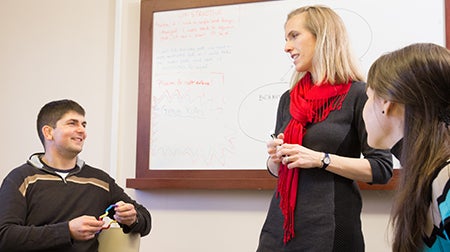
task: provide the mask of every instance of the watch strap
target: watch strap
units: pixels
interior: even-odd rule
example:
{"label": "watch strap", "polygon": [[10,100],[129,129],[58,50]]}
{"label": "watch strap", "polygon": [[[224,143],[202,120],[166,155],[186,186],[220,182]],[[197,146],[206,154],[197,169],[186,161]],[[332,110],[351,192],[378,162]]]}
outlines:
{"label": "watch strap", "polygon": [[330,163],[330,158],[329,153],[326,153],[325,151],[324,156],[321,161],[322,161],[322,165],[321,169],[325,170],[328,166]]}

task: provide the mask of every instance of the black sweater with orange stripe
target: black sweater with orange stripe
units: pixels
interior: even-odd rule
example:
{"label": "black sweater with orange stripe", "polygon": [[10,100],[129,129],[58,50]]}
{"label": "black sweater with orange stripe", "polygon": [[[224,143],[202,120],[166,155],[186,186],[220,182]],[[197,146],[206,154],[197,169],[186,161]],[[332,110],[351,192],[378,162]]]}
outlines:
{"label": "black sweater with orange stripe", "polygon": [[40,154],[34,154],[26,163],[10,172],[3,181],[0,190],[0,251],[62,251],[67,252],[78,251],[97,251],[98,245],[97,239],[86,241],[76,241],[71,239],[68,224],[70,220],[83,215],[93,216],[97,217],[103,214],[106,208],[110,205],[120,201],[133,204],[138,214],[138,222],[130,226],[121,225],[125,233],[131,232],[139,233],[143,236],[149,234],[151,227],[151,217],[147,209],[129,197],[124,191],[105,171],[87,165],[79,158],[76,165],[65,178],[59,175],[56,170],[45,165],[40,159]]}

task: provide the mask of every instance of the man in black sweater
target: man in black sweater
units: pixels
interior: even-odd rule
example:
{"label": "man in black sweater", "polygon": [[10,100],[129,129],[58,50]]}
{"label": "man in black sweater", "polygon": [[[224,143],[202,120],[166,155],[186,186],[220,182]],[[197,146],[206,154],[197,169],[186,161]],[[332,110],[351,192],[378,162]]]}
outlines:
{"label": "man in black sweater", "polygon": [[48,103],[40,110],[37,120],[37,128],[40,139],[44,147],[45,153],[33,154],[26,163],[12,170],[4,180],[0,188],[0,251],[75,251],[97,251],[98,247],[97,237],[100,231],[107,225],[103,220],[98,218],[105,213],[105,209],[112,205],[108,216],[116,221],[122,228],[125,233],[138,233],[142,236],[147,235],[151,228],[151,217],[147,209],[129,197],[119,185],[104,171],[87,165],[77,156],[81,151],[87,135],[86,130],[85,111],[79,104],[70,100],[60,100]]}

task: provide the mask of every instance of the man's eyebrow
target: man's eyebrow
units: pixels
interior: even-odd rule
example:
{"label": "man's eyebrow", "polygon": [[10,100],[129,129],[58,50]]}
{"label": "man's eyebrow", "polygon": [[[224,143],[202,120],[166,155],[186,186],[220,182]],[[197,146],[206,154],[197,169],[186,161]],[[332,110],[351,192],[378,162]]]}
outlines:
{"label": "man's eyebrow", "polygon": [[[76,123],[80,122],[80,120],[72,118],[69,119],[65,122],[78,122]],[[83,120],[85,121],[81,121],[81,124],[86,125],[87,125],[87,121]]]}

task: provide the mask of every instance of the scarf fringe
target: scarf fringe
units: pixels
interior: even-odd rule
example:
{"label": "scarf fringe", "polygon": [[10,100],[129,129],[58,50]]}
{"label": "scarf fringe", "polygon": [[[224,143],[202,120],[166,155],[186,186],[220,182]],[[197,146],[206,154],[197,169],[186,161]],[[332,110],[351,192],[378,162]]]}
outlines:
{"label": "scarf fringe", "polygon": [[284,244],[286,244],[295,237],[294,226],[294,213],[293,208],[292,210],[289,214],[287,220],[287,222],[285,218],[285,223],[283,224],[284,234],[283,240]]}
{"label": "scarf fringe", "polygon": [[342,106],[342,104],[346,96],[346,94],[341,94],[343,95],[339,95],[332,97],[328,99],[314,100],[310,101],[310,102],[314,108],[315,106],[317,109],[313,114],[312,119],[312,123],[316,123],[325,120],[330,112],[336,110],[340,110]]}

